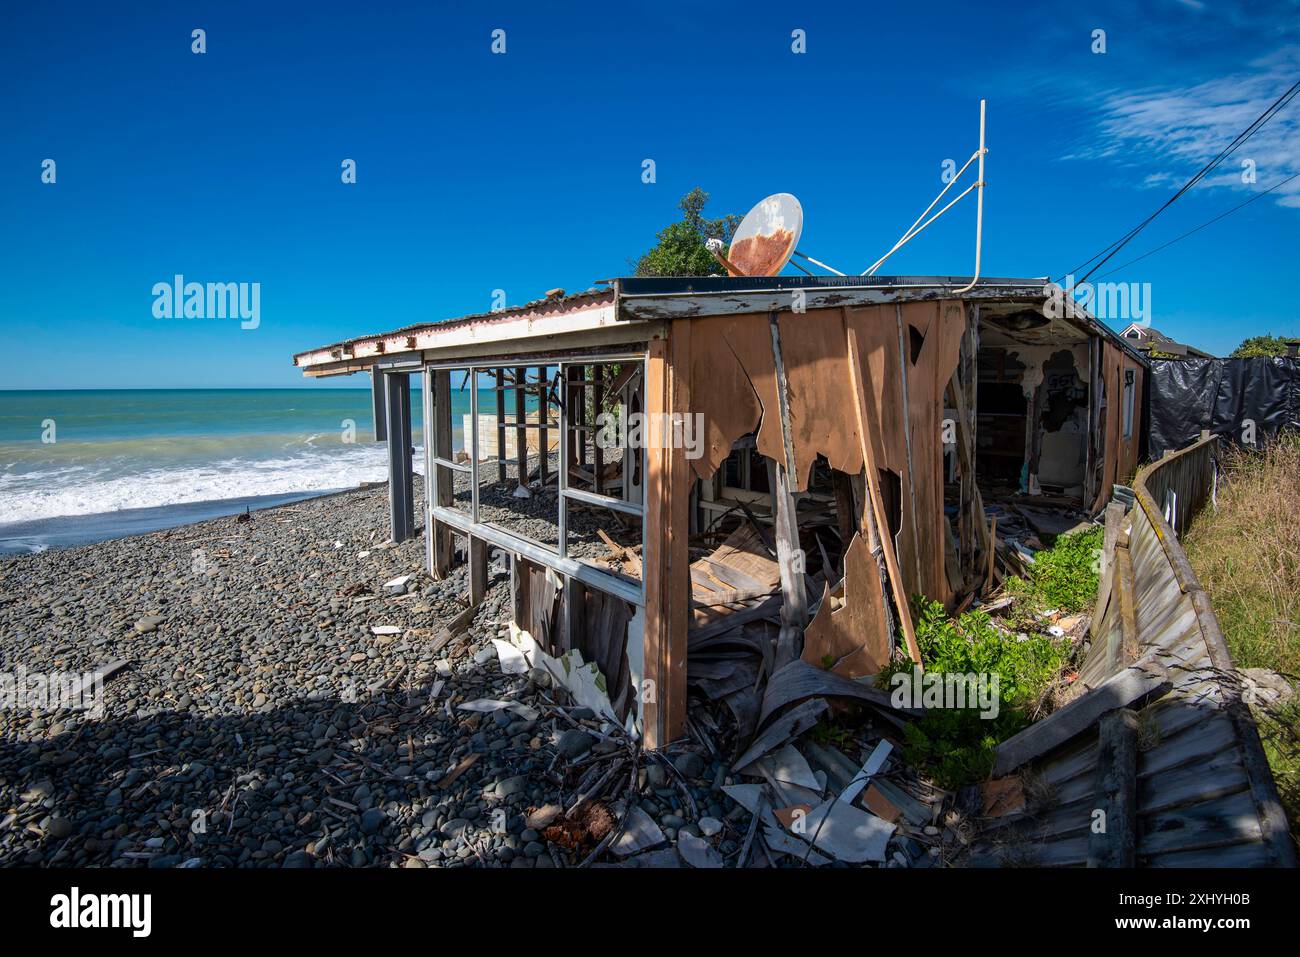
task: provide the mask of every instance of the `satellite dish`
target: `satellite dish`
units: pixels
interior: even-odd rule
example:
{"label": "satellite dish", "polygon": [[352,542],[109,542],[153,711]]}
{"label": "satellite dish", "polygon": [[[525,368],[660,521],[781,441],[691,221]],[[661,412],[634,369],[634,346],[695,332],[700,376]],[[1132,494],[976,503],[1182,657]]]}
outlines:
{"label": "satellite dish", "polygon": [[727,258],[730,266],[741,276],[776,276],[795,252],[802,231],[803,215],[801,206],[796,197],[788,193],[779,193],[767,197],[754,206],[746,215],[735,232]]}

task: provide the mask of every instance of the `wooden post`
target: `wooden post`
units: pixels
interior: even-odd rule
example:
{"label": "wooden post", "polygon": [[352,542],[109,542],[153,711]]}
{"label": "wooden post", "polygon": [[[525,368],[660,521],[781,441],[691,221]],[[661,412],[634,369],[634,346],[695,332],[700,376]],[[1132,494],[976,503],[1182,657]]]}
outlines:
{"label": "wooden post", "polygon": [[576,412],[571,419],[578,427],[578,435],[577,462],[580,467],[585,467],[587,463],[587,437],[589,433],[587,429],[586,409],[587,389],[585,384],[587,375],[587,366],[576,366],[577,375],[575,380],[577,384],[574,390],[576,397],[574,408]]}
{"label": "wooden post", "polygon": [[1125,515],[1125,508],[1119,501],[1112,501],[1106,506],[1102,554],[1100,562],[1099,575],[1104,578],[1111,565]]}
{"label": "wooden post", "polygon": [[790,488],[788,472],[781,463],[769,462],[768,471],[774,522],[774,534],[782,593],[781,622],[773,670],[778,670],[798,657],[802,649],[797,646],[807,624],[807,601],[804,568],[805,563],[800,543],[795,502]]}
{"label": "wooden post", "polygon": [[1136,865],[1137,793],[1136,769],[1137,763],[1137,715],[1132,709],[1122,708],[1107,712],[1100,718],[1097,763],[1096,805],[1104,814],[1104,829],[1092,828],[1089,836],[1088,867],[1131,868]]}
{"label": "wooden post", "polygon": [[768,316],[785,461],[769,466],[769,484],[771,492],[777,558],[782,592],[781,623],[773,669],[777,670],[800,656],[803,632],[807,625],[807,600],[804,570],[805,563],[800,544],[796,508],[789,477],[790,470],[796,468],[789,402],[789,386],[783,360],[780,337],[779,312],[771,311]]}
{"label": "wooden post", "polygon": [[393,543],[401,543],[412,536],[414,528],[414,516],[410,392],[410,374],[405,372],[384,373],[387,419],[387,444],[389,471],[390,536]]}
{"label": "wooden post", "polygon": [[[632,690],[640,704],[645,747],[659,750],[680,736],[685,726],[687,635],[690,593],[688,540],[691,470],[683,449],[646,447],[645,526],[648,531],[643,548],[643,569],[646,601],[643,637],[644,688]],[[673,321],[669,341],[651,340],[646,361],[645,386],[646,412],[652,422],[661,414],[690,409],[690,319]]]}
{"label": "wooden post", "polygon": [[[592,377],[593,415],[591,426],[594,430],[602,410],[604,394],[604,365],[592,365]],[[594,494],[602,494],[602,477],[604,458],[603,450],[598,441],[594,441]],[[593,433],[598,439],[599,433]]]}
{"label": "wooden post", "polygon": [[565,577],[563,590],[561,595],[560,622],[555,639],[554,655],[561,656],[574,648],[581,648],[585,630],[585,586],[576,579]]}
{"label": "wooden post", "polygon": [[1120,643],[1118,647],[1117,664],[1127,665],[1136,660],[1140,651],[1140,642],[1136,620],[1134,571],[1127,532],[1117,546],[1113,557],[1116,564],[1115,587],[1119,600],[1120,622]]}
{"label": "wooden post", "polygon": [[549,467],[548,444],[548,433],[546,425],[548,418],[548,384],[545,367],[538,367],[539,425],[539,473],[540,487],[544,489],[547,482]]}
{"label": "wooden post", "polygon": [[507,480],[507,469],[505,451],[505,442],[506,432],[505,428],[506,416],[505,412],[504,369],[498,366],[495,370],[496,414],[495,439],[497,454],[498,481],[503,485]]}
{"label": "wooden post", "polygon": [[[450,461],[452,454],[452,435],[450,370],[436,369],[431,373],[433,455]],[[433,564],[432,573],[437,579],[445,576],[452,566],[454,545],[451,528],[431,519],[431,529],[433,536]],[[454,472],[450,469],[435,465],[437,490],[435,505],[451,508],[454,501]]]}
{"label": "wooden post", "polygon": [[469,535],[469,602],[471,606],[476,606],[483,601],[487,590],[488,574],[488,549],[487,542],[473,535]]}
{"label": "wooden post", "polygon": [[510,606],[511,620],[522,630],[531,631],[532,625],[529,613],[528,591],[529,575],[523,560],[518,554],[510,553]]}
{"label": "wooden post", "polygon": [[515,369],[515,391],[516,435],[517,480],[519,486],[527,487],[527,431],[525,427],[526,417],[526,368],[520,367]]}

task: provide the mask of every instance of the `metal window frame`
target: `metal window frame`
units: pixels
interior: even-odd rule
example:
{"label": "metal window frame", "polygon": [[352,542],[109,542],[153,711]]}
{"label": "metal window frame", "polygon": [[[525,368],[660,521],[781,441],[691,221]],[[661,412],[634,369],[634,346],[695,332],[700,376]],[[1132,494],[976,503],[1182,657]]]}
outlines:
{"label": "metal window frame", "polygon": [[[641,540],[645,541],[645,483],[641,487],[641,501],[637,503],[568,487],[567,464],[570,424],[566,394],[558,405],[559,449],[560,461],[557,478],[559,547],[555,548],[479,519],[479,469],[478,374],[506,367],[557,367],[561,391],[565,388],[567,367],[639,362],[643,380],[648,354],[620,352],[577,357],[556,355],[512,356],[509,361],[453,360],[426,363],[422,369],[425,409],[426,511],[427,551],[431,550],[431,522],[435,520],[467,536],[473,536],[640,607],[645,605],[644,579],[635,583],[568,556],[567,515],[569,501],[604,507],[640,518]],[[433,406],[431,385],[434,371],[468,371],[471,391],[471,434],[467,443],[469,465],[438,458],[433,453],[434,416],[443,414]],[[436,504],[439,467],[470,474],[471,506],[468,518],[463,512]],[[642,475],[646,467],[644,446],[637,448]],[[498,455],[502,453],[501,428],[498,422]],[[446,415],[451,416],[450,395]]]}

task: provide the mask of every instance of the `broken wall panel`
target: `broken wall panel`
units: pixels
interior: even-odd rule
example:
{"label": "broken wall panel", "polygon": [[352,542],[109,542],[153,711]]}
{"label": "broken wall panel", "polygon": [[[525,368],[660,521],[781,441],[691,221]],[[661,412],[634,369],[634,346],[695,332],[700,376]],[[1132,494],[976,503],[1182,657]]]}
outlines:
{"label": "broken wall panel", "polygon": [[855,534],[846,552],[844,579],[834,590],[828,588],[816,615],[806,629],[803,660],[815,666],[852,678],[879,673],[890,662],[891,646],[878,565],[862,536]]}
{"label": "broken wall panel", "polygon": [[874,306],[843,312],[837,309],[779,313],[774,328],[768,314],[709,317],[693,321],[691,374],[692,409],[704,417],[706,454],[692,463],[696,476],[709,479],[740,437],[755,430],[757,452],[777,462],[787,462],[787,439],[782,426],[775,348],[779,348],[786,379],[791,488],[796,492],[806,490],[817,455],[824,455],[830,467],[850,475],[861,473],[863,461],[846,369],[845,320],[856,332],[867,391],[868,414],[875,426],[870,437],[880,467],[899,476],[901,518],[898,545],[904,590],[949,603],[953,596],[942,547],[932,548],[930,542],[944,543],[942,444],[943,394],[956,369],[968,320],[961,302],[943,301]]}

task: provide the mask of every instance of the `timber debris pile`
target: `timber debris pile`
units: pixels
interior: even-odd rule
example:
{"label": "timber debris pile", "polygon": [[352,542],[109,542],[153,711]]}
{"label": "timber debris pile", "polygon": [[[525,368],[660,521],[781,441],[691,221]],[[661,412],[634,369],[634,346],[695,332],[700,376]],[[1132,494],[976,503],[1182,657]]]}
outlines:
{"label": "timber debris pile", "polygon": [[[770,529],[743,517],[732,533],[701,533],[691,548],[692,615],[687,681],[691,694],[683,739],[660,750],[645,750],[630,722],[620,722],[603,676],[575,650],[558,659],[544,652],[528,634],[509,624],[491,640],[502,673],[526,677],[536,697],[529,700],[550,726],[546,775],[559,794],[554,802],[526,808],[525,819],[557,866],[738,867],[866,866],[924,868],[957,864],[983,825],[1026,806],[1026,777],[1017,775],[945,789],[905,758],[908,725],[925,717],[920,694],[914,707],[901,707],[875,679],[854,680],[800,658],[776,664],[782,622],[780,573]],[[1082,653],[1089,617],[1052,610],[1013,620],[1018,598],[1002,593],[981,606],[1009,640],[1028,639],[1024,626]],[[801,527],[817,544],[818,560],[808,578],[809,592],[822,594],[809,611],[844,606],[833,594],[840,575],[834,509],[813,508],[801,516]],[[1045,711],[1066,700],[1073,670],[1061,674],[1058,699],[1041,703]]]}

